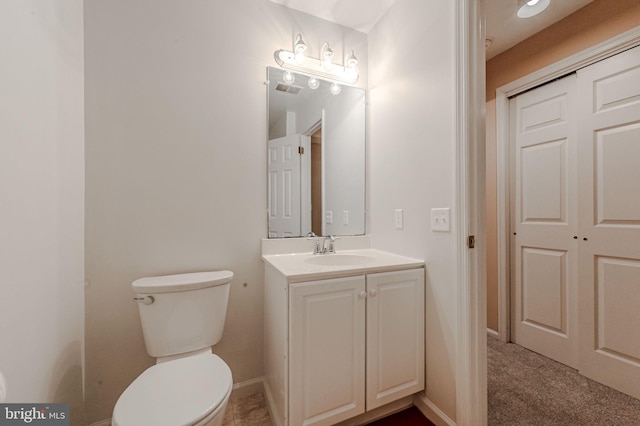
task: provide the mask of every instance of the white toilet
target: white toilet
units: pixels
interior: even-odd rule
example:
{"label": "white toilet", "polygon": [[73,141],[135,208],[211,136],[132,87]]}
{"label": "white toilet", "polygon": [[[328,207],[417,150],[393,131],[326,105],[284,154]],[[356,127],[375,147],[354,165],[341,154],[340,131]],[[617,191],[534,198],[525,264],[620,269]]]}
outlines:
{"label": "white toilet", "polygon": [[112,426],[221,426],[233,383],[231,371],[222,359],[212,353],[211,346],[219,342],[222,336],[226,315],[229,290],[233,274],[229,271],[216,271],[143,278],[133,282],[132,286],[136,294],[147,352],[156,359],[156,364],[143,372],[122,394],[115,405],[112,420]]}

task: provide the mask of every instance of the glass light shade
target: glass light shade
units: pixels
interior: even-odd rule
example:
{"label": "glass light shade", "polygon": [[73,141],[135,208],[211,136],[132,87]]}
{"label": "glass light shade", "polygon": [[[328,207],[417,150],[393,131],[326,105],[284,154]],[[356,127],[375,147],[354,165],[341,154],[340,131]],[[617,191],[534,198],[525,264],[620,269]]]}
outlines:
{"label": "glass light shade", "polygon": [[333,61],[334,54],[333,50],[329,47],[328,43],[324,43],[321,53],[321,58],[322,66],[325,70],[329,71],[333,68],[333,64],[332,59]]}
{"label": "glass light shade", "polygon": [[294,47],[295,62],[300,65],[304,63],[306,59],[306,52],[308,48],[301,35],[298,33]]}
{"label": "glass light shade", "polygon": [[287,84],[291,84],[295,81],[295,77],[294,74],[289,71],[285,71],[283,75],[283,82]]}
{"label": "glass light shade", "polygon": [[330,89],[330,93],[334,95],[339,95],[341,92],[341,86],[334,82],[334,83],[331,84]]}
{"label": "glass light shade", "polygon": [[345,70],[345,74],[348,80],[354,81],[357,80],[359,73],[357,66],[348,66]]}
{"label": "glass light shade", "polygon": [[347,55],[345,60],[345,64],[347,68],[352,68],[356,67],[358,63],[358,59],[355,55],[354,51],[352,49]]}
{"label": "glass light shade", "polygon": [[308,87],[313,90],[317,89],[319,86],[320,85],[319,80],[313,77],[310,77],[308,81]]}

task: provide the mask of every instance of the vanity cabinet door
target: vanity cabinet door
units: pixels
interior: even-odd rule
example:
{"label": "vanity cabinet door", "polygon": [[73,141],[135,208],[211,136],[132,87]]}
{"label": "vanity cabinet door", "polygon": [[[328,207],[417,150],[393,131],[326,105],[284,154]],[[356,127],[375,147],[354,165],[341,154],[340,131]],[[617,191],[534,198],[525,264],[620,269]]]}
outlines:
{"label": "vanity cabinet door", "polygon": [[410,270],[367,275],[367,394],[367,411],[376,408],[405,396],[424,390],[424,269]]}
{"label": "vanity cabinet door", "polygon": [[290,426],[311,425],[331,425],[365,412],[365,320],[366,300],[365,277],[359,276],[294,284],[290,286],[289,400]]}

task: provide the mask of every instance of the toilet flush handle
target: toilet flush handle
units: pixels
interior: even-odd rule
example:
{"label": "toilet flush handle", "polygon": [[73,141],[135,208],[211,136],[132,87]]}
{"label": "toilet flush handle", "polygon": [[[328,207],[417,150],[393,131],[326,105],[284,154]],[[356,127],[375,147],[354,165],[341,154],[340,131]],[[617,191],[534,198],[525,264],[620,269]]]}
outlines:
{"label": "toilet flush handle", "polygon": [[154,297],[152,296],[147,296],[143,297],[137,297],[133,298],[133,301],[144,304],[145,305],[149,305],[154,303]]}

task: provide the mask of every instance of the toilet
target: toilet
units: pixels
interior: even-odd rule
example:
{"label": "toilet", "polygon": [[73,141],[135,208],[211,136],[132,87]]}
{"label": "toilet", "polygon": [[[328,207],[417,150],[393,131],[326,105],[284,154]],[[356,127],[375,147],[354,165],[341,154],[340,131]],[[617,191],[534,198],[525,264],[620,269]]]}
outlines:
{"label": "toilet", "polygon": [[156,364],[143,372],[121,395],[113,409],[112,426],[221,426],[233,383],[231,370],[221,358],[212,353],[211,347],[220,341],[224,327],[230,284],[234,274],[230,271],[215,271],[142,278],[132,283],[138,305],[147,352],[156,359]]}

